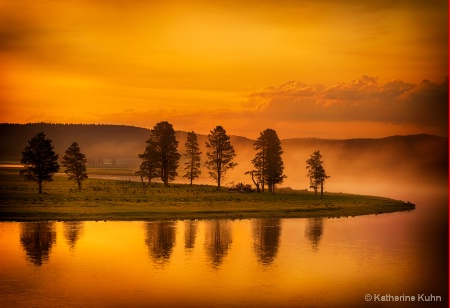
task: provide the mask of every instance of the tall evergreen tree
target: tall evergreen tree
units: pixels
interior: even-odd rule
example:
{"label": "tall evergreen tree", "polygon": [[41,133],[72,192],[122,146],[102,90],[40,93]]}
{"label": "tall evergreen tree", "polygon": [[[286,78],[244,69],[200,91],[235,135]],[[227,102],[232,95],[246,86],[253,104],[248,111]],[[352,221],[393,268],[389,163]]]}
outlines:
{"label": "tall evergreen tree", "polygon": [[323,197],[323,188],[325,180],[330,177],[326,174],[325,170],[322,165],[323,164],[321,152],[318,150],[314,152],[306,162],[307,164],[306,168],[308,169],[308,176],[310,180],[310,186],[314,191],[317,196],[319,185],[321,189],[321,197]]}
{"label": "tall evergreen tree", "polygon": [[37,182],[40,195],[42,192],[42,182],[49,182],[53,181],[53,174],[59,171],[60,167],[57,161],[59,157],[54,151],[51,140],[46,137],[43,131],[34,136],[31,140],[28,141],[29,144],[22,153],[21,163],[26,167],[18,173],[25,178],[25,181]]}
{"label": "tall evergreen tree", "polygon": [[146,142],[147,144],[145,152],[139,155],[142,161],[140,169],[136,174],[147,177],[150,181],[154,174],[158,174],[164,184],[165,188],[169,185],[169,181],[173,181],[178,174],[177,171],[180,155],[177,151],[178,143],[172,124],[168,123],[167,120],[156,124],[151,131],[150,137]]}
{"label": "tall evergreen tree", "polygon": [[270,192],[274,192],[276,184],[281,184],[286,177],[283,173],[284,169],[284,164],[281,156],[283,152],[280,141],[275,130],[271,129],[266,129],[265,131],[261,132],[259,137],[254,144],[254,148],[257,152],[252,162],[255,168],[255,172],[259,177],[263,192],[266,184]]}
{"label": "tall evergreen tree", "polygon": [[234,157],[236,156],[234,148],[231,144],[230,138],[226,133],[225,129],[221,126],[216,126],[212,132],[211,130],[208,136],[208,140],[205,144],[207,148],[207,160],[204,165],[210,170],[209,173],[210,177],[217,181],[218,187],[220,190],[221,183],[221,179],[223,179],[228,169],[234,168],[237,164],[233,162]]}
{"label": "tall evergreen tree", "polygon": [[194,179],[198,178],[201,173],[201,168],[200,170],[201,162],[200,164],[201,159],[200,156],[202,152],[200,152],[197,137],[194,131],[188,132],[187,136],[187,140],[185,144],[186,152],[184,156],[188,159],[185,165],[186,174],[183,177],[190,179],[190,185],[192,185]]}
{"label": "tall evergreen tree", "polygon": [[74,180],[77,182],[78,190],[81,190],[81,185],[82,181],[88,178],[86,170],[87,158],[86,160],[85,154],[81,153],[80,148],[77,143],[78,142],[73,142],[71,146],[66,150],[63,159],[62,166],[66,168],[65,172],[68,176],[68,180]]}

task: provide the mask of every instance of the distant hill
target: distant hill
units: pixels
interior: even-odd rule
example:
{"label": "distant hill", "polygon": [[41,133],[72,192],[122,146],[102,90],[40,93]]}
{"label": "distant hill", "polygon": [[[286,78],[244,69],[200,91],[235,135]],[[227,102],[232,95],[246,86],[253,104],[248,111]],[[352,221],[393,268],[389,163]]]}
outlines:
{"label": "distant hill", "polygon": [[[407,136],[394,136],[377,139],[363,139],[331,140],[311,138],[282,139],[283,157],[287,178],[283,185],[298,188],[308,188],[308,181],[306,177],[306,161],[314,150],[320,150],[323,156],[324,166],[331,177],[328,181],[357,181],[362,178],[373,177],[382,178],[386,176],[404,181],[411,177],[424,177],[444,179],[448,177],[448,138],[429,135],[411,135]],[[55,150],[61,157],[72,142],[76,141],[91,164],[110,164],[113,158],[119,166],[125,166],[138,169],[139,163],[138,154],[143,152],[149,133],[148,129],[129,126],[114,125],[49,124],[43,123],[35,124],[0,124],[0,133],[2,138],[0,144],[0,161],[20,161],[22,151],[27,145],[28,140],[42,130],[53,142]],[[227,181],[251,183],[250,178],[243,173],[252,169],[251,160],[254,156],[253,140],[244,137],[232,136],[231,141],[237,153],[236,161],[239,165],[227,174]],[[179,152],[184,154],[184,144],[188,134],[178,130]],[[206,140],[206,135],[198,135],[204,161],[206,157],[204,144]],[[205,169],[199,182],[209,182]],[[178,174],[183,175],[184,161],[181,161]]]}
{"label": "distant hill", "polygon": [[88,159],[124,159],[137,158],[138,153],[142,152],[145,147],[145,142],[149,135],[149,130],[147,129],[129,126],[107,125],[56,124],[39,123],[35,124],[0,124],[0,133],[2,137],[2,141],[0,144],[0,160],[15,161],[20,160],[23,149],[28,145],[28,141],[37,133],[43,131],[47,137],[51,139],[56,152],[62,156],[67,148],[75,141],[79,144],[83,153],[85,153]]}

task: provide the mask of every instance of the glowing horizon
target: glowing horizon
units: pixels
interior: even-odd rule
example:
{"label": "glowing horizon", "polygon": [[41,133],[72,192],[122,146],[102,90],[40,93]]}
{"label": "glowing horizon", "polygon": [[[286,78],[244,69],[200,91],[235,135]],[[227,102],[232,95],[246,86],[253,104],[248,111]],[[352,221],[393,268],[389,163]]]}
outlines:
{"label": "glowing horizon", "polygon": [[102,1],[81,1],[69,3],[42,1],[37,4],[23,0],[0,5],[0,61],[2,68],[0,79],[0,122],[9,123],[49,122],[56,123],[117,124],[150,128],[159,121],[168,120],[176,129],[206,134],[217,125],[222,125],[229,134],[254,138],[268,126],[278,131],[279,138],[308,137],[334,138],[383,137],[390,135],[425,133],[448,136],[448,5],[446,1],[402,1],[395,3],[384,0],[368,3],[350,0],[338,4],[325,0],[315,2],[267,1],[246,3],[219,1],[211,3],[198,0],[186,2],[168,1],[163,3],[141,1],[110,3]]}

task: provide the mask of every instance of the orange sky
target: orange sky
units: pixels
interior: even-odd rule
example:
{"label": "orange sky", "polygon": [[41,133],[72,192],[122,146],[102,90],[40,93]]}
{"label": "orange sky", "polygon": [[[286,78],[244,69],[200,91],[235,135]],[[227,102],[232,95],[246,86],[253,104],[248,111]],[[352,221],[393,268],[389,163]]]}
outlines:
{"label": "orange sky", "polygon": [[102,1],[0,0],[0,122],[21,123],[31,122],[124,124],[151,128],[158,121],[169,120],[177,130],[194,130],[199,133],[206,133],[218,124],[224,126],[228,133],[256,138],[261,131],[269,127],[276,129],[280,138],[303,137],[339,138],[376,137],[398,134],[429,133],[447,136],[448,115],[448,1],[390,0],[358,1],[354,0],[282,1],[142,1]]}

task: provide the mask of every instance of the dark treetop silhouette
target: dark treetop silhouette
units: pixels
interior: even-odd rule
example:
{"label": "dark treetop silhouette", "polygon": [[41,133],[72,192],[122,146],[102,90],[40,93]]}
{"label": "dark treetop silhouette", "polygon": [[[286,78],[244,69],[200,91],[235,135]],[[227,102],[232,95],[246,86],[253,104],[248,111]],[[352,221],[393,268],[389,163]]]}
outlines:
{"label": "dark treetop silhouette", "polygon": [[[274,192],[276,184],[281,184],[286,177],[283,173],[284,168],[284,164],[281,156],[283,153],[280,140],[277,135],[276,131],[272,129],[266,129],[265,131],[261,132],[259,138],[254,143],[254,148],[257,152],[254,159],[252,160],[255,170],[248,172],[252,175],[252,179],[256,185],[256,183],[261,184],[263,193],[265,185],[267,185],[270,192]],[[257,189],[259,190],[259,185],[257,185]]]}
{"label": "dark treetop silhouette", "polygon": [[65,172],[68,176],[68,180],[74,180],[77,182],[78,190],[81,190],[81,185],[82,181],[88,178],[86,170],[87,158],[86,160],[85,154],[81,153],[80,148],[76,142],[73,142],[71,146],[67,149],[63,158],[62,166],[66,168]]}
{"label": "dark treetop silhouette", "polygon": [[230,138],[226,133],[225,129],[221,126],[216,126],[212,132],[211,130],[208,136],[208,140],[205,144],[207,148],[207,160],[204,165],[210,170],[209,173],[210,177],[217,181],[218,187],[219,189],[221,185],[221,179],[224,178],[225,174],[228,169],[234,168],[237,164],[233,162],[234,157],[236,156],[234,148],[231,144]]}
{"label": "dark treetop silhouette", "polygon": [[187,140],[185,144],[186,152],[184,155],[188,160],[185,165],[186,174],[182,176],[189,179],[192,186],[193,180],[199,177],[201,173],[201,165],[200,161],[201,161],[200,155],[203,153],[199,149],[199,145],[197,139],[197,135],[193,132],[188,132],[187,136]]}
{"label": "dark treetop silhouette", "polygon": [[26,167],[20,171],[20,175],[24,177],[26,181],[38,182],[39,193],[42,193],[42,182],[49,182],[53,181],[53,174],[59,171],[60,167],[57,161],[59,156],[54,152],[51,140],[47,138],[43,132],[37,134],[28,142],[29,144],[22,153],[21,163]]}
{"label": "dark treetop silhouette", "polygon": [[178,143],[172,124],[168,123],[167,120],[156,124],[151,131],[150,138],[146,141],[147,145],[144,153],[139,155],[142,160],[141,166],[137,174],[143,177],[147,177],[150,181],[155,175],[159,175],[164,184],[165,188],[169,185],[169,181],[173,181],[178,174],[177,171],[180,155],[177,151]]}

